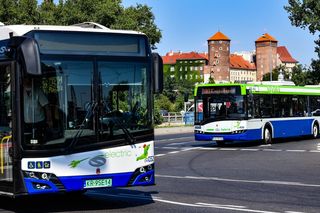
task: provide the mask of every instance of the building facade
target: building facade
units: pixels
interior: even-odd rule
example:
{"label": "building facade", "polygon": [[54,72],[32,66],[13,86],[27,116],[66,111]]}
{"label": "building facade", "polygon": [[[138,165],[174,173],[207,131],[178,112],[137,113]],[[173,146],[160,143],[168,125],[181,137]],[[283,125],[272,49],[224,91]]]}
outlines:
{"label": "building facade", "polygon": [[292,68],[297,65],[298,61],[293,58],[285,46],[278,46],[278,41],[273,37],[267,33],[264,34],[255,41],[255,51],[243,51],[230,54],[231,39],[219,31],[212,36],[207,40],[208,48],[208,54],[204,53],[190,52],[186,53],[178,52],[170,52],[163,56],[164,68],[164,73],[178,80],[191,80],[195,82],[209,82],[212,78],[216,83],[231,82],[238,82],[245,83],[249,81],[261,81],[264,75],[270,72],[277,67],[281,66],[285,68],[288,73],[292,72]]}
{"label": "building facade", "polygon": [[206,53],[189,52],[187,53],[179,52],[175,52],[171,51],[164,56],[162,56],[164,67],[164,75],[166,76],[170,76],[171,78],[175,78],[177,82],[182,81],[191,81],[195,83],[198,83],[203,82],[204,74],[204,67],[208,62]]}

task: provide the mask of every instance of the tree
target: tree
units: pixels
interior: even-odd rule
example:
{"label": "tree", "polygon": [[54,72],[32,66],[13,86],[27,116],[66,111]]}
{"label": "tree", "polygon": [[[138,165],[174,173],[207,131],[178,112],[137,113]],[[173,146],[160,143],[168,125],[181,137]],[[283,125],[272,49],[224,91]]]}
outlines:
{"label": "tree", "polygon": [[[292,25],[305,29],[306,27],[309,29],[310,33],[314,34],[320,31],[320,0],[288,0],[289,5],[285,7],[289,14],[289,18],[291,21]],[[308,74],[312,82],[319,84],[320,80],[319,73],[320,75],[320,35],[318,35],[318,39],[314,41],[316,45],[315,47],[315,51],[318,55],[318,59],[313,59],[311,63],[311,69],[309,74]]]}
{"label": "tree", "polygon": [[18,9],[17,16],[18,19],[16,24],[35,24],[39,23],[40,19],[40,15],[37,7],[37,0],[19,0],[17,6],[17,11]]}
{"label": "tree", "polygon": [[[283,65],[280,65],[278,66],[272,70],[272,80],[274,81],[278,80],[278,75],[279,77],[280,71],[281,71],[284,76],[285,81],[286,80],[289,80],[290,76],[290,75],[286,69],[287,68]],[[261,80],[265,81],[269,81],[271,80],[270,77],[270,73],[265,73],[267,74],[263,75],[263,79]]]}
{"label": "tree", "polygon": [[[320,1],[318,0],[288,0],[289,6],[285,6],[285,8],[289,13],[289,18],[294,26],[300,27],[304,29],[308,27],[309,31],[313,34],[320,31]],[[319,59],[320,57],[320,34],[318,40],[315,41],[316,45],[315,52],[319,53],[318,54]]]}
{"label": "tree", "polygon": [[17,1],[9,0],[0,0],[0,21],[6,24],[16,24],[17,22]]}
{"label": "tree", "polygon": [[153,49],[155,49],[161,38],[161,32],[155,23],[155,18],[150,7],[140,4],[126,8],[121,5],[122,0],[59,0],[58,4],[51,0],[43,0],[40,6],[37,5],[38,0],[0,0],[0,21],[6,24],[46,24],[67,25],[71,25],[83,22],[96,22],[113,29],[132,30],[143,32],[147,35]]}
{"label": "tree", "polygon": [[110,27],[115,29],[134,30],[143,32],[148,36],[150,44],[153,49],[157,49],[156,48],[155,44],[159,42],[162,36],[161,33],[160,28],[159,30],[155,23],[155,18],[151,10],[151,8],[146,5],[138,4],[134,7],[132,6],[125,9],[124,10],[121,16],[118,16],[115,22],[112,26]]}

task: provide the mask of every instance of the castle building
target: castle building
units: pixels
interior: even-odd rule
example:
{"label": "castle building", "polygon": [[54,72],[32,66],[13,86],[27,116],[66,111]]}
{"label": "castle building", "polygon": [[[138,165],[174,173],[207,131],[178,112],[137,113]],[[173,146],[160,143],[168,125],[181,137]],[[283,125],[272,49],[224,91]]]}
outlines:
{"label": "castle building", "polygon": [[267,33],[265,33],[255,41],[256,51],[256,59],[257,79],[258,81],[262,80],[263,76],[264,75],[271,72],[277,65],[277,47],[278,41],[270,35]]}
{"label": "castle building", "polygon": [[298,61],[293,58],[285,46],[278,46],[278,41],[273,37],[267,33],[264,34],[255,41],[255,51],[244,51],[231,54],[230,51],[231,39],[219,31],[207,40],[208,46],[208,54],[204,53],[191,52],[187,53],[175,52],[170,52],[163,56],[164,68],[164,73],[179,80],[193,80],[195,83],[200,82],[209,82],[212,78],[216,83],[231,82],[236,82],[245,83],[249,81],[261,81],[264,75],[271,72],[274,69],[279,66],[283,66],[288,73],[292,72],[292,68],[297,65]]}

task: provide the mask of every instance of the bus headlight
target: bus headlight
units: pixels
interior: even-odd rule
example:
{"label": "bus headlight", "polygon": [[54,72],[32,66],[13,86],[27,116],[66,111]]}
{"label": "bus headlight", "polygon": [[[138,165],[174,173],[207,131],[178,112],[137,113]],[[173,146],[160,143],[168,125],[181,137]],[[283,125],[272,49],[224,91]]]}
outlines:
{"label": "bus headlight", "polygon": [[247,130],[236,130],[231,132],[233,133],[231,134],[240,134],[245,132]]}

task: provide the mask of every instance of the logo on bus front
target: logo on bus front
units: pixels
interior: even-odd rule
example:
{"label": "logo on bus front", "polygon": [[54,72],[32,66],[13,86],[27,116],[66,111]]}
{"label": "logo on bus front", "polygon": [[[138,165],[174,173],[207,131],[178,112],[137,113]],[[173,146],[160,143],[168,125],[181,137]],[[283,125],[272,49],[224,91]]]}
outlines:
{"label": "logo on bus front", "polygon": [[1,46],[0,49],[0,55],[4,55],[4,54],[6,51],[7,50],[5,46]]}

